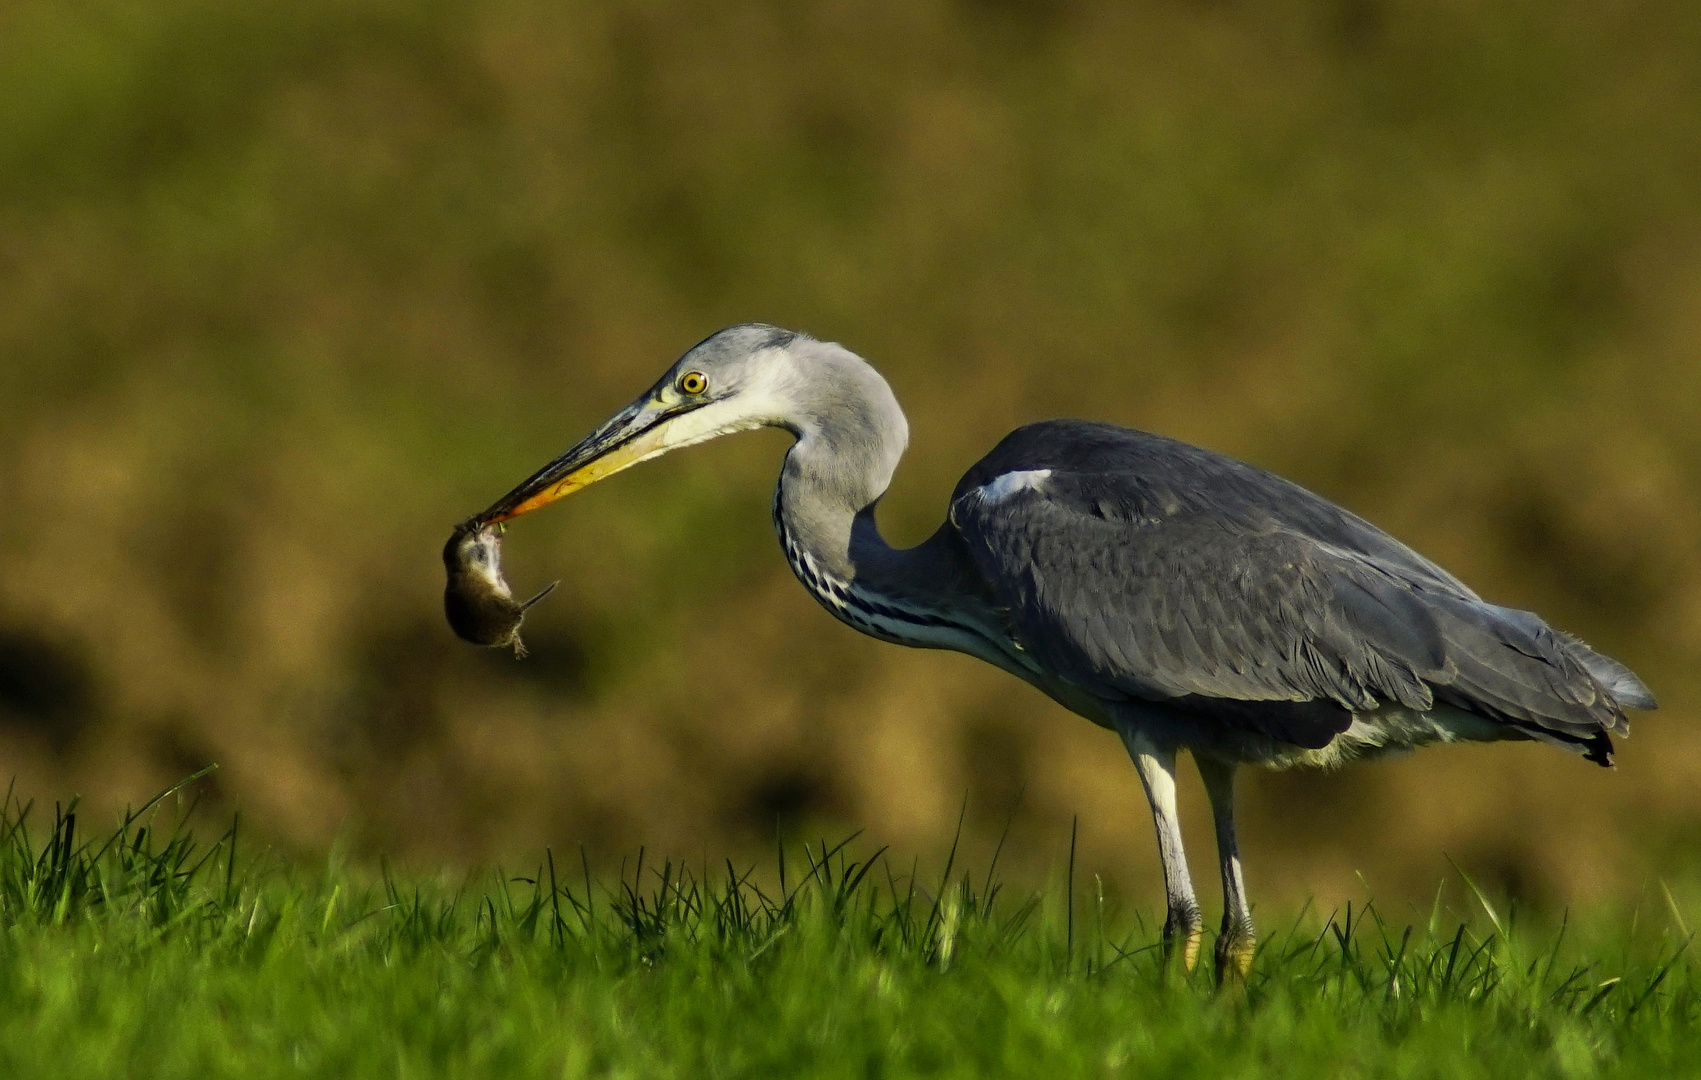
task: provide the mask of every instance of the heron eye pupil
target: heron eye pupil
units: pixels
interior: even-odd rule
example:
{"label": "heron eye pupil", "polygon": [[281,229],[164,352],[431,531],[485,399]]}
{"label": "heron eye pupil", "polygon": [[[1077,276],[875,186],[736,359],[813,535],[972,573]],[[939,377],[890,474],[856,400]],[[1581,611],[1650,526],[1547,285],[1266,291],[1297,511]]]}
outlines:
{"label": "heron eye pupil", "polygon": [[684,374],[679,381],[679,388],[684,392],[690,394],[700,394],[707,388],[707,378],[700,372],[692,371]]}

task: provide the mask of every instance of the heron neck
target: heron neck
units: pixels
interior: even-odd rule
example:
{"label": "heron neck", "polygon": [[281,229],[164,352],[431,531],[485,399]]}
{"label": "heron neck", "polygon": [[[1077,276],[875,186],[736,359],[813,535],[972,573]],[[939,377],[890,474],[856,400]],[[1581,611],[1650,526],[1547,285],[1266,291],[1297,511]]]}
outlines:
{"label": "heron neck", "polygon": [[794,549],[816,571],[847,582],[858,576],[859,569],[897,553],[881,537],[874,520],[874,509],[886,487],[806,433],[787,455],[775,495],[775,521],[790,558]]}
{"label": "heron neck", "polygon": [[[873,508],[887,489],[908,442],[908,423],[885,379],[861,358],[834,343],[811,341],[793,348],[794,362],[779,394],[787,404],[779,421],[798,438],[786,457],[775,498],[776,524],[784,540],[809,557],[815,568],[845,582],[856,576],[859,562],[892,552],[873,525]],[[867,514],[866,527],[854,527],[859,515]]]}
{"label": "heron neck", "polygon": [[944,525],[929,541],[910,549],[895,549],[879,534],[874,508],[887,489],[908,441],[908,424],[886,380],[857,356],[834,344],[811,342],[796,364],[784,395],[790,404],[782,424],[798,437],[784,464],[774,500],[775,525],[793,572],[823,606],[842,621],[875,636],[910,645],[952,648],[994,658],[1002,647],[991,645],[999,619],[954,530]]}
{"label": "heron neck", "polygon": [[[887,451],[894,466],[902,448],[880,447],[874,432],[857,439],[817,440],[806,431],[788,454],[775,495],[775,525],[789,564],[800,581],[831,614],[865,633],[902,644],[959,649],[1004,664],[992,627],[998,624],[994,603],[980,584],[954,531],[944,525],[925,543],[909,549],[894,548],[880,535],[874,511],[892,472],[883,455]],[[835,447],[860,446],[867,452],[860,466]]]}
{"label": "heron neck", "polygon": [[775,525],[788,561],[797,578],[830,614],[863,633],[901,645],[962,651],[1028,678],[1002,627],[996,604],[975,575],[960,539],[947,521],[927,542],[910,549],[895,549],[882,538],[875,522],[876,495],[860,504],[812,478],[806,466],[811,448],[800,442],[789,455],[775,495]]}

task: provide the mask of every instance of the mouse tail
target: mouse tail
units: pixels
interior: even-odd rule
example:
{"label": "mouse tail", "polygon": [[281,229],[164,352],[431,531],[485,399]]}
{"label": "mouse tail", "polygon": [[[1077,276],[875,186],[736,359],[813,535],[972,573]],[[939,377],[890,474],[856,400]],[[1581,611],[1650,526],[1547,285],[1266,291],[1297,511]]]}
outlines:
{"label": "mouse tail", "polygon": [[559,580],[549,584],[521,605],[521,611],[527,610],[545,597],[555,589],[560,584]]}

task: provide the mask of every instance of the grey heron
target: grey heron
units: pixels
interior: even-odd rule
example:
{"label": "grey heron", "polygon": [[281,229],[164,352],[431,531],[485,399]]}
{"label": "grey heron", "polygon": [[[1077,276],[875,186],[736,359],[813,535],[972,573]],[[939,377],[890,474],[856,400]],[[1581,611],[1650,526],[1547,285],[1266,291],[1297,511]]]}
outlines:
{"label": "grey heron", "polygon": [[687,351],[650,390],[476,517],[476,523],[505,522],[646,459],[730,433],[767,426],[792,433],[773,502],[773,519],[789,566],[823,608],[858,631],[902,645],[959,650],[1003,669],[1121,738],[1144,787],[1154,820],[1168,903],[1163,940],[1193,968],[1202,938],[1201,913],[1184,856],[1176,806],[1176,762],[1182,750],[1194,758],[1213,811],[1225,908],[1215,951],[1219,974],[1248,971],[1256,943],[1235,838],[1233,780],[1239,766],[1331,766],[1378,753],[1452,741],[1537,740],[1610,765],[1613,735],[1627,733],[1626,708],[1653,709],[1657,703],[1635,673],[1532,614],[1487,603],[1461,581],[1366,521],[1288,481],[1217,453],[1141,431],[1073,419],[1038,422],[1011,432],[956,484],[944,523],[927,541],[904,551],[886,544],[874,516],[907,444],[907,421],[886,381],[864,360],[840,345],[768,325],[743,324],[720,331]]}

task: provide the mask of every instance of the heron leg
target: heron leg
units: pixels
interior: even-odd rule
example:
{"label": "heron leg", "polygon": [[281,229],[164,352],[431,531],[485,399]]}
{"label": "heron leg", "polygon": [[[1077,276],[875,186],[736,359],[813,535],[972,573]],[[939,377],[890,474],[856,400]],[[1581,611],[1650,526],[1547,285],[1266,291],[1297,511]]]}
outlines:
{"label": "heron leg", "polygon": [[1176,754],[1174,748],[1158,746],[1141,734],[1124,729],[1121,733],[1150,803],[1165,881],[1167,912],[1163,933],[1166,955],[1179,946],[1183,965],[1189,972],[1195,967],[1202,934],[1201,912],[1191,881],[1184,853],[1176,800],[1175,768]]}
{"label": "heron leg", "polygon": [[1256,949],[1256,934],[1246,898],[1235,832],[1233,782],[1237,766],[1214,759],[1195,755],[1195,760],[1212,807],[1223,890],[1223,920],[1215,951],[1219,982],[1230,975],[1244,979],[1249,972]]}

